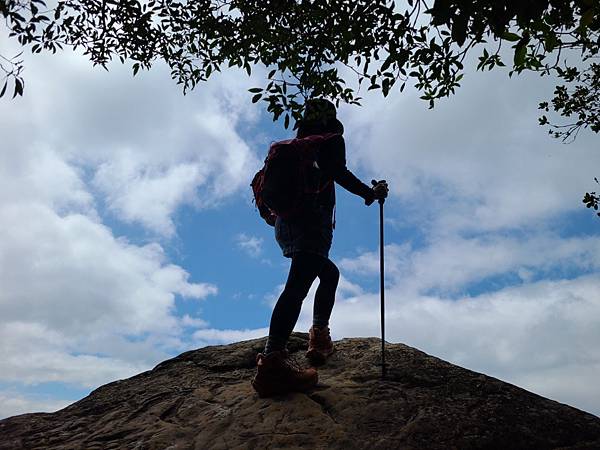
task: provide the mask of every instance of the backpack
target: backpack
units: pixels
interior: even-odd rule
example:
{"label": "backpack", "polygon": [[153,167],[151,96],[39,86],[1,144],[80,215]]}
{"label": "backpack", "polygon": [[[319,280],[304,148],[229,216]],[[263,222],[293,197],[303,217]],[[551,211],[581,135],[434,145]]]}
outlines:
{"label": "backpack", "polygon": [[319,150],[327,140],[338,135],[333,132],[321,135],[315,135],[272,143],[263,166],[255,175],[251,183],[256,207],[260,215],[269,225],[274,226],[277,216],[287,220],[297,215],[300,211],[307,194],[315,194],[321,192],[328,187],[332,180],[328,180],[323,184],[322,175],[316,162]]}

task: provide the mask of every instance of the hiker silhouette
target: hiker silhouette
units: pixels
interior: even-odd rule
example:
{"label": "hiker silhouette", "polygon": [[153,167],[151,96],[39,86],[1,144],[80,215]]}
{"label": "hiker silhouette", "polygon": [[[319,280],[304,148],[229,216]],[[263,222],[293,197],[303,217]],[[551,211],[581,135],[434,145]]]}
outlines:
{"label": "hiker silhouette", "polygon": [[315,385],[318,379],[317,371],[313,367],[305,369],[290,357],[286,349],[286,343],[298,319],[303,301],[315,279],[320,278],[314,299],[313,324],[309,331],[309,347],[306,355],[313,365],[322,364],[335,351],[330,335],[329,324],[340,274],[338,268],[329,258],[335,224],[335,183],[363,198],[366,205],[371,205],[375,200],[387,197],[388,189],[386,182],[382,182],[370,187],[358,179],[346,166],[346,156],[343,125],[337,118],[335,105],[326,99],[311,99],[306,102],[302,119],[298,122],[296,140],[286,141],[286,146],[296,144],[298,149],[310,147],[314,155],[310,178],[317,176],[319,189],[305,190],[300,204],[294,208],[294,215],[274,217],[275,237],[285,257],[292,259],[286,284],[275,305],[270,322],[269,334],[264,351],[257,355],[257,371],[252,383],[259,396],[263,397],[291,391],[303,391]]}

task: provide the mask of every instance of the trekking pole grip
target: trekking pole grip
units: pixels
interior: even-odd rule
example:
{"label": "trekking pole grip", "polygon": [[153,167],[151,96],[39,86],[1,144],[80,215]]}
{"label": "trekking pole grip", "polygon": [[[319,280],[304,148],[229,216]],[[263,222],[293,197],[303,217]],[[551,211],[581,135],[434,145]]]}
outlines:
{"label": "trekking pole grip", "polygon": [[[372,179],[371,182],[372,186],[376,186],[378,184],[382,182],[385,182],[385,180],[382,180],[378,181],[374,179]],[[382,198],[378,199],[378,201],[381,206],[385,202],[385,198]]]}

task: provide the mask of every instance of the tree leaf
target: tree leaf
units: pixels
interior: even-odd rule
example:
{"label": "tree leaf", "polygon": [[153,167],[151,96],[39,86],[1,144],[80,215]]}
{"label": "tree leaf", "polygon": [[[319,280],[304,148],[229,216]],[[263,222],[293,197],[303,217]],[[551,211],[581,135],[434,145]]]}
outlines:
{"label": "tree leaf", "polygon": [[389,68],[392,62],[392,58],[390,55],[384,62],[381,67],[379,71],[383,72]]}
{"label": "tree leaf", "polygon": [[519,45],[521,46],[517,46],[515,51],[514,58],[514,65],[515,67],[519,67],[523,65],[525,61],[525,58],[527,54],[527,49],[526,45]]}
{"label": "tree leaf", "polygon": [[521,37],[514,33],[513,33],[506,31],[501,36],[501,38],[508,41],[513,42],[519,41],[521,38]]}
{"label": "tree leaf", "polygon": [[0,98],[4,95],[7,88],[7,86],[8,80],[6,80],[2,89],[0,92]]}
{"label": "tree leaf", "polygon": [[452,23],[452,27],[451,34],[453,40],[460,46],[461,46],[465,43],[467,32],[468,23],[468,19],[466,15],[462,14],[455,17]]}
{"label": "tree leaf", "polygon": [[13,99],[18,95],[22,96],[23,92],[23,83],[21,79],[17,78],[15,78],[15,85],[13,97],[12,96]]}
{"label": "tree leaf", "polygon": [[589,8],[586,12],[582,14],[580,21],[580,27],[584,28],[587,27],[593,22],[595,14],[594,8]]}

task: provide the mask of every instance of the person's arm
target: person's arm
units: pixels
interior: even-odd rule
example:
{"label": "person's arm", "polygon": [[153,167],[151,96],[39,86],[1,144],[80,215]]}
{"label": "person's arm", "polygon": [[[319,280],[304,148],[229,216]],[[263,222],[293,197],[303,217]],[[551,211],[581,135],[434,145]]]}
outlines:
{"label": "person's arm", "polygon": [[364,183],[353,174],[346,166],[345,144],[342,135],[329,139],[325,146],[321,149],[318,162],[321,169],[325,172],[330,175],[333,180],[350,192],[363,198],[366,205],[372,204],[376,198],[373,189]]}

